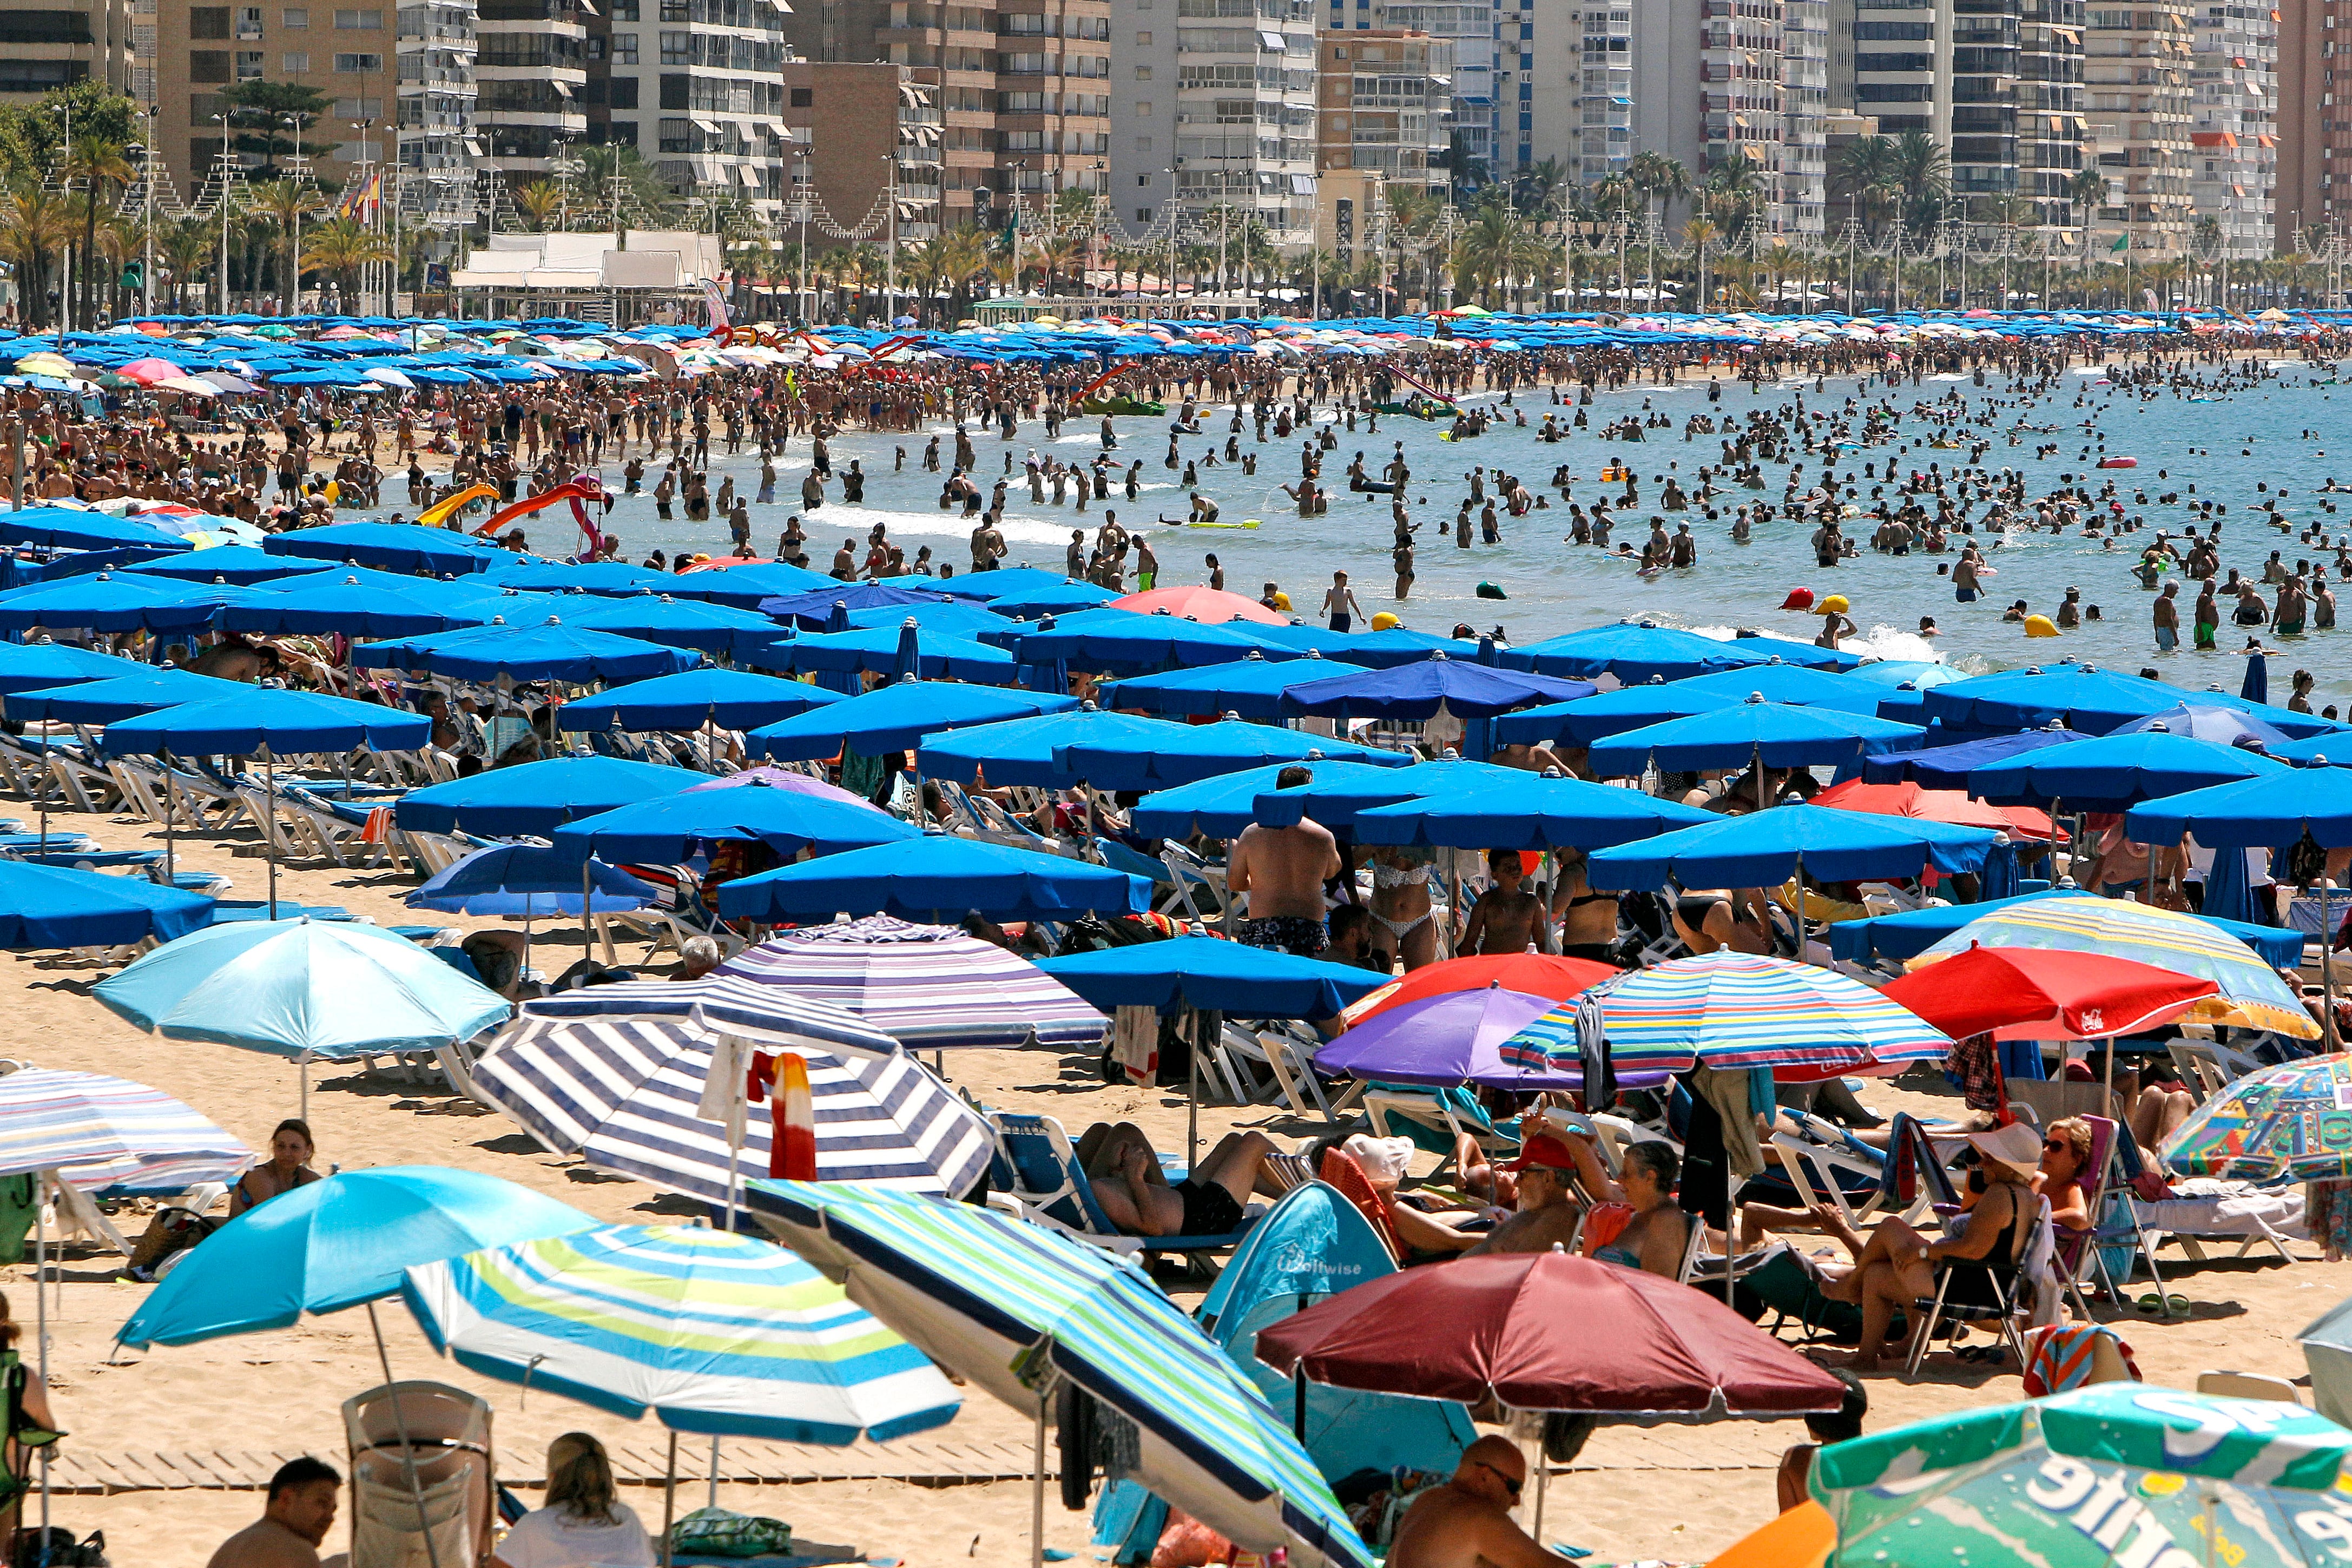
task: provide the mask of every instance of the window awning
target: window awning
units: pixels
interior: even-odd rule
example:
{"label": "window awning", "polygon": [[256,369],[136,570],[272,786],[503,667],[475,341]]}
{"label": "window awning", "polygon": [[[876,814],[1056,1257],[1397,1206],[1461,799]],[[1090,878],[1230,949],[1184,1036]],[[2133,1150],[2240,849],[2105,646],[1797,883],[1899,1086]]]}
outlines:
{"label": "window awning", "polygon": [[1314,176],[1303,174],[1291,174],[1289,178],[1292,194],[1311,195],[1316,194],[1317,185]]}
{"label": "window awning", "polygon": [[737,171],[744,185],[757,189],[762,186],[763,182],[759,173],[748,164],[737,166]]}
{"label": "window awning", "polygon": [[722,133],[721,126],[711,121],[697,118],[692,121],[698,129],[708,134],[718,135]]}
{"label": "window awning", "polygon": [[1286,42],[1283,34],[1277,31],[1268,30],[1260,30],[1259,37],[1261,45],[1268,50],[1278,52],[1286,50]]}
{"label": "window awning", "polygon": [[558,95],[567,100],[572,99],[574,95],[572,87],[560,78],[551,78],[551,82]]}

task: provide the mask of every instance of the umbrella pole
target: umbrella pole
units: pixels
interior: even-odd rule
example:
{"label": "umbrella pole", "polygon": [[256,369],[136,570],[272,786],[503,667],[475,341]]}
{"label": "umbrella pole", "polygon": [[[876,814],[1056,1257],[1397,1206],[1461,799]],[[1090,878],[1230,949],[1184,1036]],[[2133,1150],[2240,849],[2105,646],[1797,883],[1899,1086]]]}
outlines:
{"label": "umbrella pole", "polygon": [[173,795],[168,744],[163,744],[159,750],[165,813],[163,824],[165,842],[166,883],[175,886],[175,863],[173,825]]}
{"label": "umbrella pole", "polygon": [[[426,1510],[413,1446],[399,1397],[395,1393],[390,1400],[403,1451],[403,1466],[418,1513],[418,1523],[425,1543],[430,1568],[442,1568]],[[366,1304],[387,1391],[394,1382],[375,1302]]]}
{"label": "umbrella pole", "polygon": [[[265,810],[268,815],[261,824],[267,861],[268,918],[271,922],[278,921],[277,870],[274,846],[276,832],[275,819],[274,757],[266,743],[260,751],[265,766]],[[307,1077],[305,1082],[305,1112],[307,1116]]]}
{"label": "umbrella pole", "polygon": [[1293,1367],[1294,1404],[1293,1415],[1294,1436],[1302,1447],[1306,1444],[1307,1412],[1307,1382],[1302,1359]]}
{"label": "umbrella pole", "polygon": [[719,1480],[720,1449],[721,1438],[715,1435],[711,1437],[710,1466],[708,1491],[708,1506],[714,1510],[718,1508],[717,1495]]}
{"label": "umbrella pole", "polygon": [[677,1434],[673,1430],[668,1436],[667,1465],[665,1490],[663,1532],[663,1568],[670,1568],[674,1561],[674,1545],[672,1538],[677,1487]]}
{"label": "umbrella pole", "polygon": [[[37,1240],[36,1305],[38,1372],[45,1393],[47,1385],[49,1339],[47,1329],[47,1260],[46,1248],[47,1217],[52,1190],[50,1172],[43,1171],[37,1174],[36,1191],[36,1235]],[[49,1456],[55,1446],[53,1442],[41,1447],[41,1516],[42,1540],[46,1544],[50,1522]]]}
{"label": "umbrella pole", "polygon": [[1044,1568],[1044,1539],[1046,1413],[1047,1393],[1042,1389],[1038,1392],[1034,1427],[1034,1458],[1033,1466],[1031,1509],[1032,1568]]}
{"label": "umbrella pole", "polygon": [[2340,1048],[2336,1019],[2336,985],[2332,958],[2335,931],[2330,902],[2331,881],[2323,869],[2319,886],[2322,912],[2321,928],[2321,962],[2325,1004],[2323,1024],[2324,1041],[2331,1050]]}
{"label": "umbrella pole", "polygon": [[1196,1009],[1192,1016],[1192,1041],[1188,1053],[1188,1119],[1187,1176],[1189,1180],[1197,1161],[1199,1091],[1198,1058],[1204,1047],[1200,1022],[1202,1015]]}
{"label": "umbrella pole", "polygon": [[1549,1468],[1544,1438],[1539,1430],[1535,1447],[1535,1461],[1537,1471],[1537,1481],[1534,1511],[1530,1533],[1540,1546],[1542,1540]]}
{"label": "umbrella pole", "polygon": [[308,1124],[308,1083],[309,1054],[307,1050],[298,1058],[298,1070],[299,1085],[299,1115]]}

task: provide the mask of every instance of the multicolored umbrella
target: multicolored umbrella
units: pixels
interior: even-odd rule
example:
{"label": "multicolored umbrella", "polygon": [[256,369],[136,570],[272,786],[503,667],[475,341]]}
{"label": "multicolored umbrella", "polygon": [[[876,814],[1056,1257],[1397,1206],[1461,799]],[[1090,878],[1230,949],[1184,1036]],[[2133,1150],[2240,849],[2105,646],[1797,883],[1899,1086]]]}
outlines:
{"label": "multicolored umbrella", "polygon": [[880,915],[796,930],[746,951],[721,966],[718,973],[778,987],[840,1007],[916,1049],[976,1047],[1007,1048],[1036,1044],[1075,1046],[1098,1042],[1107,1023],[1103,1015],[1035,965],[949,926],[914,924]]}
{"label": "multicolored umbrella", "polygon": [[1923,1020],[1865,985],[1830,970],[1772,957],[1720,951],[1632,972],[1548,1013],[1502,1047],[1559,1056],[1582,1051],[1588,1081],[1597,1081],[1593,1068],[1603,1057],[1620,1084],[1654,1083],[1699,1063],[1725,1070],[1772,1067],[1783,1078],[1804,1080],[1867,1067],[1945,1058],[1952,1042]]}
{"label": "multicolored umbrella", "polygon": [[[727,1123],[700,1113],[719,1038],[691,1017],[632,1015],[565,1018],[538,1015],[537,1004],[472,1069],[479,1093],[552,1152],[580,1154],[591,1164],[718,1205],[740,1193],[740,1178],[769,1169],[772,1126],[763,1106],[746,1117],[743,1138],[732,1152]],[[994,1140],[987,1122],[912,1058],[893,1046],[888,1055],[832,1055],[805,1044],[790,1044],[807,1062],[816,1124],[817,1168],[823,1179],[952,1196],[969,1191],[987,1168]]]}
{"label": "multicolored umbrella", "polygon": [[763,1239],[694,1226],[609,1226],[486,1249],[408,1268],[403,1295],[435,1347],[473,1371],[510,1383],[535,1385],[634,1419],[652,1411],[672,1431],[841,1446],[866,1437],[882,1442],[946,1424],[961,1405],[953,1388],[929,1361],[797,1257]]}
{"label": "multicolored umbrella", "polygon": [[2198,1022],[2273,1031],[2296,1038],[2315,1038],[2321,1031],[2294,992],[2246,945],[2196,917],[2151,905],[2095,898],[2034,899],[2004,905],[1946,935],[1909,963],[1914,969],[1967,951],[1969,947],[2034,948],[2102,952],[2216,983],[2218,994],[2200,1003],[2188,1016]]}
{"label": "multicolored umbrella", "polygon": [[2259,1070],[2231,1084],[2200,1106],[2162,1146],[2165,1163],[2179,1173],[2262,1181],[2288,1176],[2306,1180],[2352,1176],[2352,1117],[2344,1113],[2352,1103],[2352,1057],[2341,1053],[2306,1058]]}
{"label": "multicolored umbrella", "polygon": [[0,1078],[0,1175],[50,1171],[72,1186],[88,1191],[176,1193],[203,1183],[230,1180],[255,1162],[256,1155],[243,1143],[178,1100],[142,1084],[101,1074],[25,1067]]}
{"label": "multicolored umbrella", "polygon": [[1126,1471],[1141,1484],[1247,1551],[1286,1550],[1300,1568],[1370,1568],[1374,1559],[1288,1426],[1251,1382],[1149,1278],[1108,1253],[988,1208],[851,1185],[755,1180],[748,1195],[761,1222],[884,1321],[951,1372],[1031,1417],[1069,1381],[1134,1432]]}
{"label": "multicolored umbrella", "polygon": [[1809,1488],[1838,1526],[1832,1568],[1873,1568],[1933,1560],[1985,1568],[2313,1568],[2339,1563],[2352,1535],[2352,1487],[2344,1471],[2352,1456],[2352,1433],[2296,1404],[2215,1398],[2129,1381],[2100,1384],[2028,1404],[1973,1410],[1825,1447],[1814,1458]]}

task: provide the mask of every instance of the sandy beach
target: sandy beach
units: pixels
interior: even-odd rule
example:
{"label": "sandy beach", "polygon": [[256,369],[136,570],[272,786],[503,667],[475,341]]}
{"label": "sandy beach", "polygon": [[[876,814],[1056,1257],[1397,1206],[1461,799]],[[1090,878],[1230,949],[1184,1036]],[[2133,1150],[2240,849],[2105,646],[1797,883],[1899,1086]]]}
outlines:
{"label": "sandy beach", "polygon": [[[116,1563],[151,1568],[200,1568],[222,1536],[258,1515],[259,1493],[222,1485],[264,1479],[277,1457],[310,1451],[343,1468],[340,1403],[383,1380],[364,1310],[273,1331],[142,1353],[117,1350],[111,1336],[149,1289],[121,1277],[115,1256],[74,1245],[58,1269],[49,1372],[67,1440],[52,1518],[79,1532],[102,1528]],[[1029,1423],[980,1394],[947,1427],[870,1456],[801,1456],[806,1472],[869,1478],[719,1486],[721,1506],[788,1520],[803,1540],[851,1545],[877,1563],[1017,1564],[1028,1560],[1029,1486],[1018,1479],[941,1487],[940,1475],[1021,1475],[1033,1437]],[[1604,1429],[1550,1489],[1545,1539],[1590,1549],[1600,1561],[1702,1562],[1771,1515],[1777,1457],[1803,1435],[1797,1423]],[[87,993],[109,970],[21,953],[0,962],[10,1056],[45,1066],[122,1074],[175,1094],[257,1147],[297,1105],[297,1070],[289,1062],[216,1046],[148,1038],[103,1010]],[[639,1224],[690,1211],[645,1187],[545,1153],[503,1119],[453,1103],[445,1087],[331,1067],[314,1069],[310,1104],[321,1169],[425,1163],[490,1173],[556,1196],[605,1220]],[[2215,1367],[2302,1377],[2294,1332],[2352,1289],[2352,1266],[2255,1259],[2190,1267],[2176,1247],[2166,1249],[2167,1284],[2193,1303],[2186,1321],[2133,1317],[2120,1326],[2148,1380],[2185,1386]],[[436,1356],[402,1305],[378,1308],[394,1376],[440,1380],[478,1390],[494,1402],[502,1479],[536,1483],[547,1440],[572,1428],[596,1433],[614,1448],[628,1481],[658,1479],[667,1435],[652,1421],[631,1424],[544,1394],[488,1383]],[[948,1058],[951,1079],[993,1106],[1054,1114],[1076,1132],[1097,1119],[1135,1120],[1164,1148],[1182,1148],[1186,1112],[1180,1096],[1105,1088],[1088,1058],[1037,1052],[960,1052]],[[1990,1372],[1937,1356],[1920,1380],[1871,1378],[1872,1430],[1955,1408],[2018,1398],[2015,1369]],[[296,865],[280,872],[281,898],[344,907],[386,925],[427,920],[397,901],[413,879],[384,871]],[[261,897],[266,868],[231,836],[180,839],[181,863],[232,875],[232,898]],[[1289,1143],[1318,1128],[1265,1108],[1206,1108],[1202,1135],[1255,1126]],[[63,816],[112,849],[160,846],[161,832],[142,821]],[[1086,1520],[1048,1497],[1047,1543],[1091,1562]],[[1950,1109],[1954,1101],[1906,1087],[1876,1087],[1865,1098],[1877,1108]],[[556,973],[576,954],[577,931],[540,928],[543,967]],[[30,1263],[0,1273],[17,1317],[31,1320]],[[658,1486],[628,1485],[624,1497],[654,1526],[663,1505]],[[690,1478],[708,1473],[708,1442],[686,1442],[679,1463]],[[707,1500],[698,1478],[679,1487],[680,1511]]]}

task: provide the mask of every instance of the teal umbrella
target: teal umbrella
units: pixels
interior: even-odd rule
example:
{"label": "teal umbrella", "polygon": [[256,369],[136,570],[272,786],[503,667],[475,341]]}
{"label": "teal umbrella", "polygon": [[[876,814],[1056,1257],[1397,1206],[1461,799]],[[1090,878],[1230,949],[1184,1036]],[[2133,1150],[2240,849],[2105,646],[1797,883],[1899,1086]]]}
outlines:
{"label": "teal umbrella", "polygon": [[2341,1479],[2352,1456],[2352,1432],[2295,1404],[2214,1398],[2128,1381],[2100,1384],[2032,1403],[1968,1411],[1822,1449],[1811,1470],[1810,1489],[1838,1526],[1830,1568],[1888,1568],[1932,1563],[1981,1568],[2323,1568],[2352,1555],[2352,1487]]}
{"label": "teal umbrella", "polygon": [[307,1116],[307,1063],[313,1058],[343,1060],[372,1054],[432,1049],[467,1040],[509,1020],[510,1010],[505,999],[404,938],[372,926],[299,920],[212,926],[156,948],[95,988],[97,1000],[121,1017],[169,1037],[211,1041],[295,1058],[304,1064],[301,1100]]}

